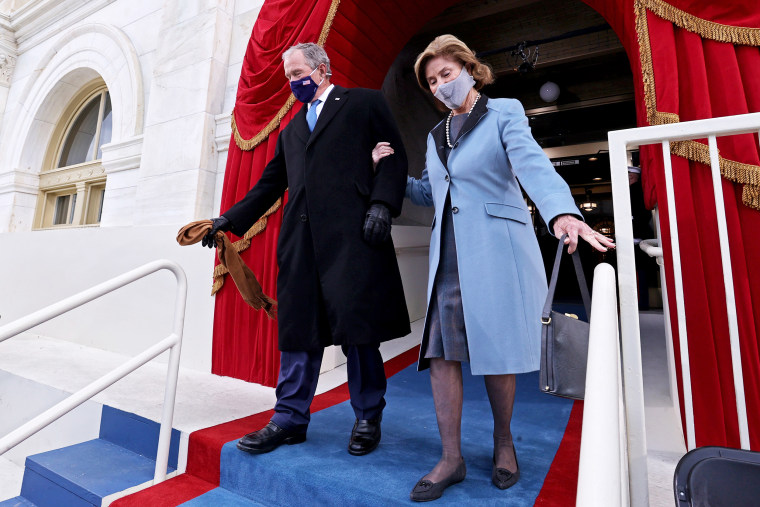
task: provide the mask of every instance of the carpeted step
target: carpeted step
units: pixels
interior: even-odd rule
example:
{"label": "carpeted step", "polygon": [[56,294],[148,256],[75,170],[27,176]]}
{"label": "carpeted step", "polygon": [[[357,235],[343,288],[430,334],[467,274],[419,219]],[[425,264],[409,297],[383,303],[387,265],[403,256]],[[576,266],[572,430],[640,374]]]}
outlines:
{"label": "carpeted step", "polygon": [[[50,506],[83,506],[100,505],[104,497],[144,483],[153,480],[155,461],[104,439],[97,439],[28,457],[20,496],[41,507]],[[175,470],[170,467],[169,472]]]}
{"label": "carpeted step", "polygon": [[[354,415],[347,401],[313,415],[306,443],[283,447],[265,455],[249,455],[236,449],[236,441],[228,442],[222,449],[220,487],[264,505],[410,505],[409,493],[416,481],[434,466],[440,455],[440,444],[428,374],[416,372],[414,365],[389,379],[382,440],[378,449],[365,457],[350,456],[346,449]],[[464,482],[448,489],[439,503],[477,506],[533,505],[537,497],[564,433],[572,406],[572,401],[549,396],[539,392],[537,373],[518,375],[516,401],[512,425],[521,471],[521,480],[508,491],[497,490],[491,483],[493,419],[482,377],[473,377],[464,369],[464,403],[462,429],[462,446],[468,472]]]}
{"label": "carpeted step", "polygon": [[223,488],[216,488],[194,499],[182,504],[182,507],[217,507],[221,506],[228,507],[268,507],[263,504],[254,501],[231,492]]}

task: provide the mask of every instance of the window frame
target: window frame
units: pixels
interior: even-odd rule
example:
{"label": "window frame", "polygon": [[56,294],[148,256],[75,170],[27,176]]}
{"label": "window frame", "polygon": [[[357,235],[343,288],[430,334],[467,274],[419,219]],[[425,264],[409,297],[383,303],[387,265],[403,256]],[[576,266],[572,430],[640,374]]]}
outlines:
{"label": "window frame", "polygon": [[[93,214],[91,193],[96,192],[105,192],[106,176],[102,163],[102,156],[85,162],[59,167],[64,148],[75,124],[87,106],[99,96],[98,117],[92,156],[96,158],[101,148],[101,140],[108,90],[105,84],[100,78],[87,84],[71,101],[62,114],[51,138],[40,173],[39,190],[33,230],[40,230],[85,227],[99,227],[102,208],[97,212],[97,221],[92,221]],[[54,225],[56,197],[67,194],[76,194],[76,200],[72,223]],[[97,202],[104,204],[103,196]],[[110,113],[113,114],[113,102]]]}

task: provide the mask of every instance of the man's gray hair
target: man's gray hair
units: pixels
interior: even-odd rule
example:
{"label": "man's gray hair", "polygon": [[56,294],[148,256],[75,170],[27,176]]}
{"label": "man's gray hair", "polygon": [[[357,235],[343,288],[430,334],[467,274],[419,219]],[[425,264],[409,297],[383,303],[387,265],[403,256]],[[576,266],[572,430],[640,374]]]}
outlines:
{"label": "man's gray hair", "polygon": [[282,58],[284,60],[288,58],[296,51],[301,51],[306,61],[310,68],[315,69],[323,62],[326,66],[326,71],[328,76],[331,76],[330,61],[324,49],[320,46],[314,43],[300,43],[290,47],[283,53]]}

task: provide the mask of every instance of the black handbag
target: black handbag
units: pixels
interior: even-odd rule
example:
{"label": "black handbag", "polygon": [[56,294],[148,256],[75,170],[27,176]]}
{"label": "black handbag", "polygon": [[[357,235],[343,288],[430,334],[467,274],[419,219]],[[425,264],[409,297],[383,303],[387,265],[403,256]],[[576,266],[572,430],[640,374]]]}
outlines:
{"label": "black handbag", "polygon": [[[540,367],[540,389],[548,394],[580,400],[584,399],[589,333],[589,324],[579,319],[576,315],[553,311],[552,307],[561,258],[564,248],[564,234],[559,242],[545,305],[541,316],[542,330],[541,360]],[[590,316],[590,297],[577,249],[572,256],[587,316]]]}

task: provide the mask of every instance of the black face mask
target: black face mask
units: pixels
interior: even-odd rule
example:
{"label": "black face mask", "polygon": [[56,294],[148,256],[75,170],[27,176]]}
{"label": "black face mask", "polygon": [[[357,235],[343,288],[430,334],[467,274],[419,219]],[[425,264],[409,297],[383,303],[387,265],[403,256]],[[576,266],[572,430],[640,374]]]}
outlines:
{"label": "black face mask", "polygon": [[318,69],[314,69],[307,78],[290,81],[290,86],[293,93],[298,100],[303,103],[308,103],[312,101],[317,90],[322,83],[316,84],[311,76]]}

